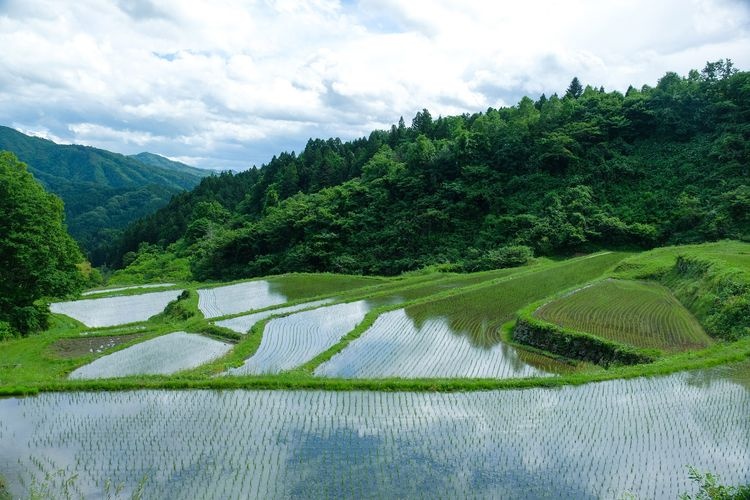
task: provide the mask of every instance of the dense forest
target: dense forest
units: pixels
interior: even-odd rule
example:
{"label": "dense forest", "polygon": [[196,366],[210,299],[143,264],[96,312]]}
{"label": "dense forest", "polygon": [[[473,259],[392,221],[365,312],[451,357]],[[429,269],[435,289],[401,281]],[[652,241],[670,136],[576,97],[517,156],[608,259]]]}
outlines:
{"label": "dense forest", "polygon": [[211,171],[201,170],[148,153],[141,153],[130,157],[91,147],[76,145],[59,145],[51,141],[26,135],[7,127],[0,127],[0,150],[9,150],[28,166],[28,170],[49,191],[59,196],[64,201],[67,225],[73,237],[77,240],[91,260],[98,265],[103,261],[102,244],[119,236],[122,228],[141,217],[147,216],[167,204],[173,195],[196,186],[203,177],[210,175]]}
{"label": "dense forest", "polygon": [[177,195],[166,207],[126,228],[123,236],[108,243],[107,262],[117,267],[168,253],[188,260],[195,278],[235,278],[291,271],[330,271],[352,273],[393,274],[430,265],[460,270],[474,270],[518,263],[532,255],[570,254],[600,248],[651,247],[655,245],[706,241],[724,238],[750,240],[750,73],[737,71],[729,60],[720,60],[683,76],[669,72],[654,87],[630,88],[624,93],[581,85],[576,77],[562,95],[523,98],[517,105],[473,114],[434,118],[427,109],[417,113],[408,126],[403,119],[390,128],[350,142],[334,139],[309,141],[301,153],[281,153],[261,168],[204,179],[193,191]]}

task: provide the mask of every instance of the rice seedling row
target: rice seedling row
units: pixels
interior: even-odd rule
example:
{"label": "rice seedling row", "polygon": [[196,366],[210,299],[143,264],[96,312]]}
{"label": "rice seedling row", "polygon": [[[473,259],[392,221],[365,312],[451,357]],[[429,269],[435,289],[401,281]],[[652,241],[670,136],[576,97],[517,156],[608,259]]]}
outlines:
{"label": "rice seedling row", "polygon": [[712,344],[712,340],[705,332],[700,324],[666,288],[656,284],[621,280],[605,280],[543,305],[534,312],[534,316],[556,324],[641,348],[653,348],[671,352],[703,348]]}
{"label": "rice seedling row", "polygon": [[276,373],[294,368],[309,360],[338,342],[343,336],[357,325],[371,309],[381,304],[379,301],[364,300],[348,303],[344,303],[296,313],[288,316],[271,320],[265,327],[261,343],[256,353],[240,367],[231,369],[226,374],[237,375]]}
{"label": "rice seedling row", "polygon": [[456,275],[444,277],[417,284],[404,287],[403,283],[399,284],[401,289],[393,290],[394,286],[390,286],[383,292],[378,291],[377,296],[401,302],[411,301],[457,288],[470,286],[512,275],[524,271],[528,270],[528,268],[508,268],[485,272],[462,275]]}
{"label": "rice seedling row", "polygon": [[158,283],[156,284],[149,284],[135,285],[122,287],[110,288],[91,290],[81,293],[82,296],[87,296],[91,295],[109,293],[138,289],[159,288],[163,288],[177,286],[173,283]]}
{"label": "rice seedling row", "polygon": [[[386,377],[431,378],[465,377],[472,378],[502,378],[548,376],[547,372],[525,361],[531,356],[543,357],[523,352],[520,356],[516,349],[501,342],[489,347],[473,345],[471,331],[482,326],[475,324],[451,325],[446,317],[433,317],[417,326],[403,308],[381,315],[367,331],[341,352],[315,370],[315,375],[322,376],[350,378],[382,378]],[[544,366],[554,363],[551,359],[543,363],[541,358],[537,364]]]}
{"label": "rice seedling row", "polygon": [[748,371],[748,362],[738,367],[686,372],[664,377],[620,380],[566,388],[452,393],[277,391],[145,391],[106,393],[52,393],[29,398],[0,400],[0,465],[13,496],[25,496],[31,483],[44,484],[60,497],[65,479],[76,475],[68,487],[84,496],[102,496],[106,480],[123,485],[126,496],[136,489],[142,479],[145,498],[414,497],[541,498],[622,498],[627,492],[639,498],[675,498],[679,493],[695,491],[687,476],[687,464],[718,473],[726,483],[735,484],[750,481],[750,389],[735,380],[732,370]]}
{"label": "rice seedling row", "polygon": [[161,312],[169,302],[176,299],[180,295],[181,290],[166,291],[136,295],[119,296],[54,303],[50,304],[50,310],[54,313],[63,314],[79,321],[88,327],[103,327],[114,326],[143,321]]}
{"label": "rice seedling row", "polygon": [[253,325],[262,320],[274,315],[280,315],[307,309],[315,308],[329,303],[334,299],[323,299],[316,301],[308,302],[286,307],[271,309],[216,322],[215,324],[222,327],[228,328],[238,333],[245,334],[249,332]]}
{"label": "rice seedling row", "polygon": [[224,355],[232,348],[232,344],[218,341],[200,335],[181,332],[175,332],[148,340],[102,357],[73,371],[70,375],[70,379],[84,379],[121,377],[133,375],[169,374],[188,369],[193,368]]}
{"label": "rice seedling row", "polygon": [[473,341],[478,345],[493,345],[499,341],[499,327],[514,317],[515,312],[525,305],[567,288],[594,279],[623,258],[623,254],[613,253],[603,253],[530,272],[508,277],[506,280],[443,299],[409,307],[407,311],[411,317],[415,318],[417,325],[430,317],[441,316],[449,317],[452,322],[460,319],[465,323],[476,322],[482,326],[472,332]]}

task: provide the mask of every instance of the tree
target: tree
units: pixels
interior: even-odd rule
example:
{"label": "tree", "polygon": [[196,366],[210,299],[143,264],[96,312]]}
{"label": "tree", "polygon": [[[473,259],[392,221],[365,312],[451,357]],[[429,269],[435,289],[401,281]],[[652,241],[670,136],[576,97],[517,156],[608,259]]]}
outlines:
{"label": "tree", "polygon": [[565,96],[571,98],[576,99],[582,95],[583,91],[583,87],[578,78],[574,77],[569,86],[566,92]]}
{"label": "tree", "polygon": [[415,116],[412,121],[412,128],[416,134],[423,134],[426,136],[430,137],[432,133],[433,129],[433,121],[430,113],[427,109],[423,109],[421,112],[417,112]]}
{"label": "tree", "polygon": [[85,261],[77,245],[67,232],[63,222],[63,204],[59,198],[46,192],[27,170],[26,164],[21,163],[11,152],[0,152],[0,332],[12,330],[25,334],[46,327],[47,307],[38,303],[40,298],[63,296],[80,291],[86,281],[78,266]]}

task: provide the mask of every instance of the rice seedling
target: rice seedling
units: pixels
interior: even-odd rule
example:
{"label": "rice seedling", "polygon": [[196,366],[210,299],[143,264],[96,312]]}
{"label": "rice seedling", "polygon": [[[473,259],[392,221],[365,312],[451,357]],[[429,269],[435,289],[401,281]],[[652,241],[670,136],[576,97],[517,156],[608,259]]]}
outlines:
{"label": "rice seedling", "polygon": [[119,296],[53,303],[49,305],[51,312],[63,314],[79,321],[89,327],[104,327],[120,325],[143,321],[163,311],[167,304],[178,297],[182,291],[178,290],[167,291],[135,295]]}
{"label": "rice seedling", "polygon": [[238,333],[245,334],[251,329],[253,325],[262,320],[274,315],[282,315],[306,309],[312,309],[330,303],[333,299],[324,299],[320,300],[298,304],[292,306],[269,309],[255,313],[236,317],[216,322],[215,324],[222,327],[228,328]]}
{"label": "rice seedling", "polygon": [[430,497],[512,497],[621,498],[626,491],[640,498],[676,498],[681,492],[694,491],[686,465],[716,472],[728,485],[750,482],[750,391],[733,380],[732,372],[748,373],[749,362],[729,367],[552,389],[440,393],[356,391],[155,391],[50,393],[28,398],[0,400],[0,465],[13,498],[27,496],[32,485],[43,485],[52,497],[62,497],[66,487],[76,496],[99,497],[109,483],[128,496],[140,487],[145,498]]}
{"label": "rice seedling", "polygon": [[704,348],[714,343],[691,313],[676,299],[667,288],[654,283],[650,283],[611,279],[595,283],[575,291],[541,306],[533,313],[536,317],[564,327],[596,335],[611,340],[646,349],[657,349],[670,352]]}
{"label": "rice seedling", "polygon": [[175,332],[145,341],[97,359],[90,363],[73,371],[70,375],[70,379],[88,379],[122,377],[133,375],[170,374],[195,367],[224,355],[232,348],[232,344],[221,342],[199,335],[182,332]]}

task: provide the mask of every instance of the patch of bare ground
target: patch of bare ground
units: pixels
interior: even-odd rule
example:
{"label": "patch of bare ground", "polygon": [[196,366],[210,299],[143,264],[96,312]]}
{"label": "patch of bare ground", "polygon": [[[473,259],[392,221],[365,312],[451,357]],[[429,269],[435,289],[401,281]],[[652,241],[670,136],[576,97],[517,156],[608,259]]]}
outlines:
{"label": "patch of bare ground", "polygon": [[110,336],[106,336],[83,338],[71,338],[61,339],[54,343],[50,348],[55,355],[62,358],[75,358],[94,353],[100,353],[113,348],[119,345],[130,342],[144,336],[144,334],[133,334]]}

